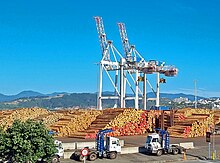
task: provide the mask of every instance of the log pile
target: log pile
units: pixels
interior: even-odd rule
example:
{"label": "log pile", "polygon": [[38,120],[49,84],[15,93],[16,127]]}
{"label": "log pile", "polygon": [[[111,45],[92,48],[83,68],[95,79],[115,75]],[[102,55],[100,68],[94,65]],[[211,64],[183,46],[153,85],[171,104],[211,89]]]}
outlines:
{"label": "log pile", "polygon": [[63,117],[59,119],[60,120],[54,123],[54,124],[49,126],[50,129],[58,133],[58,136],[70,136],[77,132],[78,131],[82,131],[88,128],[91,124],[96,118],[96,117],[102,113],[101,111],[93,110],[82,110],[78,109],[80,110],[71,110],[59,111],[60,114],[63,114]]}
{"label": "log pile", "polygon": [[104,109],[102,112],[102,114],[98,115],[96,118],[86,130],[82,130],[70,135],[69,137],[90,139],[94,139],[96,137],[96,133],[100,130],[105,128],[112,120],[113,119],[124,111],[123,109]]}
{"label": "log pile", "polygon": [[47,114],[48,114],[49,111],[45,109],[39,108],[21,108],[23,109],[18,109],[13,111],[9,111],[5,112],[2,114],[3,116],[0,120],[0,125],[5,129],[12,125],[12,124],[14,121],[14,120],[18,119],[22,121],[25,121],[29,119],[34,119],[42,115]]}
{"label": "log pile", "polygon": [[209,114],[213,113],[213,111],[209,109],[197,109],[187,108],[183,108],[185,109],[181,109],[177,111],[180,112],[184,113],[184,116],[187,117],[191,116],[193,114]]}
{"label": "log pile", "polygon": [[0,110],[0,121],[3,121],[1,120],[8,116],[12,114],[14,111],[15,110]]}
{"label": "log pile", "polygon": [[139,120],[142,112],[143,114],[143,111],[142,110],[128,109],[124,109],[124,111],[113,119],[109,124],[105,126],[105,128],[114,127],[122,127],[131,122],[133,123],[137,123]]}
{"label": "log pile", "polygon": [[175,137],[180,137],[184,138],[191,137],[195,137],[204,136],[209,129],[210,126],[214,124],[214,116],[213,111],[206,109],[194,109],[184,108],[186,109],[177,110],[177,111],[174,116],[174,126],[170,127],[168,130],[170,134],[170,136]]}
{"label": "log pile", "polygon": [[72,135],[72,137],[83,138],[95,138],[98,131],[102,129],[110,128],[114,130],[114,132],[108,134],[108,135],[113,136],[115,136],[136,135],[145,133],[149,126],[146,119],[147,113],[146,111],[133,109],[107,109],[103,111],[103,114],[98,116],[97,118],[91,125],[88,129],[84,131],[78,132],[76,134]]}
{"label": "log pile", "polygon": [[45,125],[47,127],[48,127],[59,121],[62,117],[63,118],[64,115],[60,113],[53,112],[49,112],[49,113],[42,115],[34,119],[34,120],[38,121],[42,121]]}
{"label": "log pile", "polygon": [[58,136],[65,136],[83,138],[95,138],[97,131],[107,128],[111,128],[115,131],[109,134],[109,135],[113,136],[136,135],[145,133],[147,131],[154,131],[155,128],[163,126],[164,127],[168,127],[169,134],[173,137],[179,137],[184,138],[193,137],[204,136],[207,131],[212,129],[214,125],[220,125],[220,110],[198,109],[192,109],[188,108],[172,111],[168,111],[150,110],[146,111],[134,109],[105,109],[101,111],[96,110],[74,109],[51,111],[45,109],[39,108],[25,108],[27,109],[8,110],[0,111],[0,125],[5,129],[12,124],[15,119],[20,119],[21,121],[25,121],[28,119],[33,119],[37,121],[42,121],[49,129],[54,131],[58,133]]}
{"label": "log pile", "polygon": [[119,115],[106,126],[105,128],[111,128],[115,131],[114,132],[108,134],[111,136],[122,136],[137,135],[144,134],[149,127],[146,120],[147,113],[146,111],[131,109],[125,109],[125,111]]}
{"label": "log pile", "polygon": [[220,110],[215,110],[214,113],[214,123],[216,124],[220,124]]}

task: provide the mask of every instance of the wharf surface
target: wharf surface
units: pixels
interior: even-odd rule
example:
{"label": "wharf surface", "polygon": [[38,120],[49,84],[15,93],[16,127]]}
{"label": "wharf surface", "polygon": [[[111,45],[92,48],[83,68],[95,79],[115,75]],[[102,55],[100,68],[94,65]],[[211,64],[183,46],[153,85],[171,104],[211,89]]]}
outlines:
{"label": "wharf surface", "polygon": [[[186,153],[186,160],[184,160],[184,158],[182,154],[174,155],[171,154],[165,155],[160,156],[160,157],[152,155],[146,155],[144,151],[140,149],[138,153],[136,153],[122,154],[117,157],[116,160],[103,159],[98,159],[94,161],[94,163],[105,162],[116,162],[114,161],[121,163],[142,162],[140,163],[148,162],[153,163],[174,162],[203,162],[202,159],[207,158],[208,158],[208,144],[206,141],[205,137],[199,137],[195,138],[185,138],[187,139],[179,138],[170,138],[171,144],[177,144],[185,142],[193,142],[195,148],[187,150]],[[121,140],[123,140],[124,146],[123,148],[132,148],[132,146],[134,151],[137,148],[142,149],[140,148],[144,146],[146,139],[146,135],[138,135],[134,136],[123,136],[117,137]],[[211,154],[214,150],[215,148],[216,152],[217,157],[215,161],[207,161],[207,160],[204,162],[220,162],[219,157],[220,159],[220,135],[215,135],[215,139],[211,138]],[[86,139],[66,138],[56,138],[59,140],[63,141],[64,143],[77,142],[91,142],[96,140],[90,139]],[[61,162],[67,163],[74,162],[80,162],[70,159],[62,159]],[[213,144],[213,140],[214,140],[214,147]],[[88,162],[90,161],[85,161]]]}

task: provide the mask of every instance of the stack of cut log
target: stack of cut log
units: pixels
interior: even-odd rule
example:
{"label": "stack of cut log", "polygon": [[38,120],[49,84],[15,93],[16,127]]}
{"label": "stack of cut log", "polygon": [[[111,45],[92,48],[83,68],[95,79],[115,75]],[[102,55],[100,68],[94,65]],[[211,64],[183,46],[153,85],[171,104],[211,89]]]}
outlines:
{"label": "stack of cut log", "polygon": [[14,120],[18,119],[22,121],[25,121],[29,119],[34,119],[42,115],[47,114],[48,114],[48,111],[46,109],[38,108],[21,108],[23,109],[18,109],[13,111],[9,111],[6,113],[5,111],[4,115],[7,114],[8,114],[8,115],[2,118],[1,121],[1,126],[5,129],[12,125],[12,124],[14,121]]}
{"label": "stack of cut log", "polygon": [[100,130],[105,128],[113,119],[124,111],[124,109],[104,109],[102,112],[102,114],[98,115],[96,118],[86,130],[81,130],[73,134],[69,135],[69,137],[90,139],[94,139],[96,137],[96,133]]}
{"label": "stack of cut log", "polygon": [[190,118],[191,120],[195,119],[194,121],[196,122],[192,123],[191,131],[189,135],[189,137],[194,137],[205,136],[206,132],[209,130],[209,126],[214,124],[213,114],[191,114],[193,115],[186,119],[188,119]]}
{"label": "stack of cut log", "polygon": [[[111,128],[115,131],[108,135],[115,136],[133,135],[142,134],[148,131],[152,131],[158,126],[168,127],[168,130],[171,136],[176,137],[183,137],[181,138],[204,136],[207,130],[211,130],[214,125],[220,124],[220,110],[198,109],[193,109],[187,108],[174,111],[170,112],[169,111],[151,110],[146,111],[134,109],[105,109],[101,111],[94,110],[80,109],[71,109],[65,110],[49,111],[45,109],[39,108],[24,108],[26,109],[8,110],[0,111],[0,126],[3,126],[5,129],[12,124],[15,119],[20,119],[21,121],[25,121],[28,119],[40,120],[44,122],[48,129],[52,130],[58,133],[58,136],[65,136],[83,138],[95,138],[97,131],[107,128]],[[174,126],[169,127],[171,124]]]}
{"label": "stack of cut log", "polygon": [[216,124],[220,124],[220,110],[215,110],[214,113],[214,123]]}
{"label": "stack of cut log", "polygon": [[125,111],[119,115],[105,127],[107,128],[111,128],[115,131],[114,132],[108,134],[111,136],[120,136],[137,135],[144,134],[149,127],[146,120],[147,114],[147,112],[146,111],[131,109],[125,109]]}
{"label": "stack of cut log", "polygon": [[42,121],[45,125],[46,126],[48,127],[59,121],[62,117],[63,118],[64,115],[60,113],[53,112],[49,112],[49,113],[42,115],[34,119],[34,120],[38,121]]}
{"label": "stack of cut log", "polygon": [[60,111],[58,112],[63,114],[63,117],[59,119],[59,121],[48,127],[52,130],[58,133],[58,136],[70,136],[78,131],[84,130],[87,129],[96,118],[96,117],[102,113],[101,111],[93,110],[82,110],[78,109],[80,110],[72,110],[64,111]]}
{"label": "stack of cut log", "polygon": [[188,117],[192,115],[193,114],[209,114],[213,113],[213,111],[209,109],[198,109],[200,108],[196,109],[188,108],[183,108],[185,109],[181,109],[176,112],[181,113],[183,113],[185,117]]}
{"label": "stack of cut log", "polygon": [[14,110],[0,110],[0,121],[4,118],[12,114]]}
{"label": "stack of cut log", "polygon": [[3,110],[1,111],[0,112],[0,127],[4,128],[5,130],[8,126],[7,123],[4,121],[8,121],[6,120],[8,116],[12,114],[14,110]]}
{"label": "stack of cut log", "polygon": [[114,127],[122,127],[126,125],[126,124],[131,122],[133,123],[137,123],[139,121],[141,113],[143,112],[142,110],[130,109],[124,109],[124,111],[112,120],[105,128]]}
{"label": "stack of cut log", "polygon": [[95,138],[98,131],[102,129],[110,128],[113,129],[113,132],[108,134],[108,135],[113,136],[115,136],[136,135],[145,133],[149,126],[147,123],[146,116],[147,118],[147,112],[142,110],[130,109],[105,109],[104,111],[103,109],[103,114],[98,116],[94,122],[92,122],[91,126],[87,129],[83,131],[75,133],[76,134],[71,135],[71,137],[84,138]]}
{"label": "stack of cut log", "polygon": [[183,137],[181,138],[193,137],[204,136],[207,130],[209,129],[210,125],[213,125],[214,121],[214,115],[212,111],[207,109],[191,109],[188,108],[179,110],[175,113],[174,120],[174,126],[170,127],[168,130],[171,136],[174,137]]}

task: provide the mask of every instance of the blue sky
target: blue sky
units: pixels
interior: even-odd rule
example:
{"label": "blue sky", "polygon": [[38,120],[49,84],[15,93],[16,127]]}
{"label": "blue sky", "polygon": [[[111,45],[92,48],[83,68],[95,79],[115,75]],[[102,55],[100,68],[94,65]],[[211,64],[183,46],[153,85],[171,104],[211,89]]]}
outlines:
{"label": "blue sky", "polygon": [[[175,93],[179,92],[188,93],[193,93],[194,84],[193,80],[197,80],[198,94],[205,96],[220,96],[220,88],[219,84],[220,78],[220,64],[218,63],[220,59],[220,21],[220,10],[219,12],[220,1],[216,0],[208,1],[190,0],[192,1],[180,0],[139,0],[133,1],[129,0],[123,1],[113,0],[109,1],[97,0],[96,1],[84,0],[77,1],[71,0],[40,0],[36,1],[20,0],[0,1],[0,93],[9,94],[15,94],[25,90],[33,90],[45,93],[49,93],[57,91],[76,92],[97,92],[97,82],[98,68],[96,64],[101,59],[101,55],[95,23],[93,16],[100,16],[104,19],[105,30],[109,39],[113,40],[116,47],[123,54],[117,23],[123,21],[126,25],[128,36],[131,43],[136,45],[137,49],[146,60],[153,59],[164,61],[168,64],[176,65],[179,70],[178,76],[174,78],[167,78],[167,83],[161,86],[161,92],[168,92]],[[155,79],[155,76],[150,75],[149,78]]]}

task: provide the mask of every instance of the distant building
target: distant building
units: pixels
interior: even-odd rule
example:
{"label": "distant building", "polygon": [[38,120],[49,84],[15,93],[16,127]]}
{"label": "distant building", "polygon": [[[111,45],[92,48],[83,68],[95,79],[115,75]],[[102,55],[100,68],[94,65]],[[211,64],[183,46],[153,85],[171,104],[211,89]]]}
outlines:
{"label": "distant building", "polygon": [[173,101],[177,103],[188,102],[189,102],[189,99],[184,97],[178,97],[180,98],[175,98]]}

